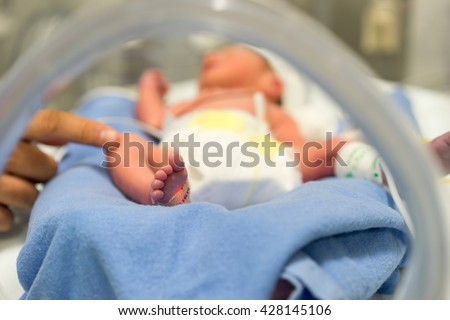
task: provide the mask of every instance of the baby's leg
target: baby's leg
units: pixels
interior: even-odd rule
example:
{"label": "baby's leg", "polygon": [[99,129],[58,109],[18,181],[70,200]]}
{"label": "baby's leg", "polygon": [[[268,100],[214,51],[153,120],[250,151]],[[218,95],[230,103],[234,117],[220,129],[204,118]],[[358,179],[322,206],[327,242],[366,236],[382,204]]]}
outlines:
{"label": "baby's leg", "polygon": [[119,148],[113,150],[109,150],[108,156],[113,160],[109,160],[109,167],[112,178],[115,184],[120,190],[124,194],[132,200],[138,203],[148,205],[153,204],[150,194],[152,190],[150,188],[151,183],[154,179],[154,172],[147,164],[147,155],[149,151],[148,141],[130,133],[129,138],[124,138]]}
{"label": "baby's leg", "polygon": [[[114,150],[109,150],[109,156],[115,160],[109,162],[112,178],[117,187],[128,197],[132,200],[138,203],[148,205],[156,204],[167,205],[174,205],[182,203],[172,199],[176,194],[180,195],[182,191],[187,189],[187,172],[181,159],[172,152],[167,151],[168,155],[164,155],[164,150],[154,144],[148,142],[136,135],[131,134],[127,137],[124,137],[120,147]],[[188,194],[182,197],[183,198],[188,198]]]}

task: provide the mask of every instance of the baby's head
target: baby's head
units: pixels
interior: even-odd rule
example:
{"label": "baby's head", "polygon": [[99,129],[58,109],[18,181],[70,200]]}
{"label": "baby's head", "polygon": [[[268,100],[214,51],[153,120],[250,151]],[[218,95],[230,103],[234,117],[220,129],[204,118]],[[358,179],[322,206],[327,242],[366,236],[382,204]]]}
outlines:
{"label": "baby's head", "polygon": [[235,45],[211,53],[206,56],[203,63],[203,67],[200,76],[200,88],[205,89],[221,88],[234,89],[242,88],[249,89],[254,89],[263,92],[269,100],[275,102],[280,101],[283,93],[283,84],[281,80],[274,71],[269,62],[262,56],[251,49],[244,46]]}

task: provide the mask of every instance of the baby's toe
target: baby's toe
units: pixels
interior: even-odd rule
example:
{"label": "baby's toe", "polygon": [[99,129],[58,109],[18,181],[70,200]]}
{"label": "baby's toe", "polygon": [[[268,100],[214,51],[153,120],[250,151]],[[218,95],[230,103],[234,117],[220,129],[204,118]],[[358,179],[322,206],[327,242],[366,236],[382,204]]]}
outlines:
{"label": "baby's toe", "polygon": [[155,179],[152,184],[151,186],[153,190],[163,189],[161,188],[163,188],[165,184],[162,180],[156,179]]}
{"label": "baby's toe", "polygon": [[161,170],[162,170],[168,175],[172,174],[173,173],[173,169],[171,165],[169,164],[170,165],[166,165],[161,168]]}
{"label": "baby's toe", "polygon": [[154,190],[153,192],[152,190],[151,196],[154,202],[157,202],[161,200],[164,196],[164,192],[161,190]]}
{"label": "baby's toe", "polygon": [[158,170],[157,172],[156,170],[155,176],[155,180],[159,180],[164,181],[166,180],[168,176],[164,170]]}

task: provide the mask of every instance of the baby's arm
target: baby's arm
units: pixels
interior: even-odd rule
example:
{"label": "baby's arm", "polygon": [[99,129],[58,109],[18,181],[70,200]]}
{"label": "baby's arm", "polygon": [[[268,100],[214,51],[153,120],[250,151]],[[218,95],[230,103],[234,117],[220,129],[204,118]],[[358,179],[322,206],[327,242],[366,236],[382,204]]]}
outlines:
{"label": "baby's arm", "polygon": [[300,160],[299,169],[302,174],[302,178],[303,182],[307,182],[334,175],[334,163],[333,159],[339,150],[347,141],[340,138],[336,138],[329,141],[313,142],[307,143],[301,133],[296,123],[288,113],[276,105],[269,105],[267,116],[271,128],[271,132],[278,141],[292,144],[294,151],[300,155]]}
{"label": "baby's arm", "polygon": [[159,71],[153,70],[146,70],[141,77],[139,85],[138,99],[136,113],[137,119],[149,125],[158,129],[161,129],[163,125],[166,109],[163,99],[168,89],[168,85]]}
{"label": "baby's arm", "polygon": [[290,143],[297,153],[300,151],[305,143],[305,139],[301,134],[299,129],[296,123],[288,113],[281,108],[276,105],[272,104],[268,104],[267,113],[267,120],[270,126],[270,130],[273,135],[278,141],[286,143]]}

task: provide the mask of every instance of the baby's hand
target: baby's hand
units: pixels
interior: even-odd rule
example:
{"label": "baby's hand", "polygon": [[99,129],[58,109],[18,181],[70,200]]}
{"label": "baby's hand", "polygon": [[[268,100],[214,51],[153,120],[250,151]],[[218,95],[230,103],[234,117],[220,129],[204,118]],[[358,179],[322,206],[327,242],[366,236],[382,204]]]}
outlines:
{"label": "baby's hand", "polygon": [[145,71],[142,75],[140,79],[140,84],[141,88],[150,89],[155,90],[162,98],[166,94],[169,88],[169,86],[167,82],[160,71],[152,69]]}

